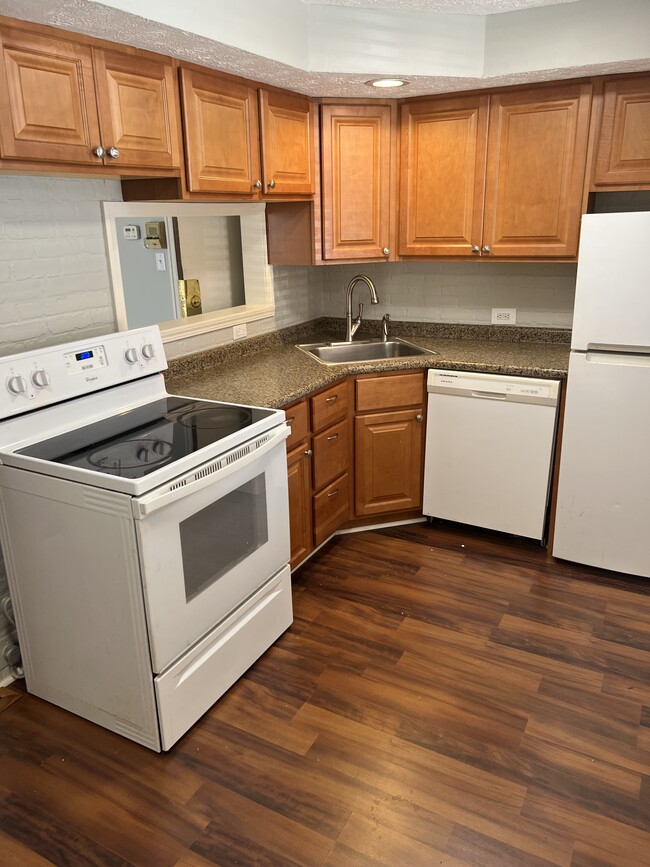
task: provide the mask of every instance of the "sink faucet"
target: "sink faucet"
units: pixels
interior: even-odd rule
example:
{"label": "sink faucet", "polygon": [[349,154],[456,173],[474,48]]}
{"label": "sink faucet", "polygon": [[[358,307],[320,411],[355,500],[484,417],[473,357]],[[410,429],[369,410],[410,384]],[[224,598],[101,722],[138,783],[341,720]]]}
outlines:
{"label": "sink faucet", "polygon": [[349,283],[346,290],[346,342],[352,341],[354,335],[361,325],[363,309],[363,304],[359,303],[359,310],[358,315],[353,322],[352,315],[352,297],[354,288],[359,281],[364,282],[367,286],[370,292],[372,304],[377,304],[379,301],[374,284],[370,278],[363,274],[359,274],[353,278]]}

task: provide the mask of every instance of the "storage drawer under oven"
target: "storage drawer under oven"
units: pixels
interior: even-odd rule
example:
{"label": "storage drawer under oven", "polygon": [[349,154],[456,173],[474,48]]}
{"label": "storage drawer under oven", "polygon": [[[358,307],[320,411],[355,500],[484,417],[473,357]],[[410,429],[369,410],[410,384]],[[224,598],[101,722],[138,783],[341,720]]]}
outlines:
{"label": "storage drawer under oven", "polygon": [[228,617],[154,681],[159,711],[162,745],[162,750],[168,750],[264,652],[290,625],[293,618],[289,567],[285,567]]}

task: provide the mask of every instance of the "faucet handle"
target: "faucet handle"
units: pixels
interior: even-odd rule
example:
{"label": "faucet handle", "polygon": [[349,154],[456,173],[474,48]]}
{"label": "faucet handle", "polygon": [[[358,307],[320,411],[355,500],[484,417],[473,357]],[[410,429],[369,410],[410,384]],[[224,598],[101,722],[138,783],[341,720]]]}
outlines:
{"label": "faucet handle", "polygon": [[381,326],[382,330],[382,341],[387,342],[389,335],[389,328],[390,314],[386,313],[382,318]]}

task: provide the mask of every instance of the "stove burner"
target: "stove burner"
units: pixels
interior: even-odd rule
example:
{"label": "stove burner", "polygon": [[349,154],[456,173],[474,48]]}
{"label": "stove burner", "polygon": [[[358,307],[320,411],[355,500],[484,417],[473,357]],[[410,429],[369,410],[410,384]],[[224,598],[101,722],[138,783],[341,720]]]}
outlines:
{"label": "stove burner", "polygon": [[111,444],[90,454],[87,459],[89,464],[105,472],[113,472],[118,473],[123,470],[136,469],[143,466],[152,467],[160,466],[168,461],[172,454],[172,444],[161,440],[134,439],[134,440]]}
{"label": "stove burner", "polygon": [[215,430],[222,429],[230,431],[238,430],[251,423],[252,417],[251,410],[245,407],[229,406],[216,406],[196,409],[175,416],[174,420],[187,427]]}

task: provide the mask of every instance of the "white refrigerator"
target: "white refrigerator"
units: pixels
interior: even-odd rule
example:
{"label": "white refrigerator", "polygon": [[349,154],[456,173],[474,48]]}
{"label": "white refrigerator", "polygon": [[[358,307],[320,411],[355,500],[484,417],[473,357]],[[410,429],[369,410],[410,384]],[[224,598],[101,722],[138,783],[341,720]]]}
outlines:
{"label": "white refrigerator", "polygon": [[650,578],[650,212],[626,213],[584,215],[582,224],[561,458],[553,555],[570,561]]}

